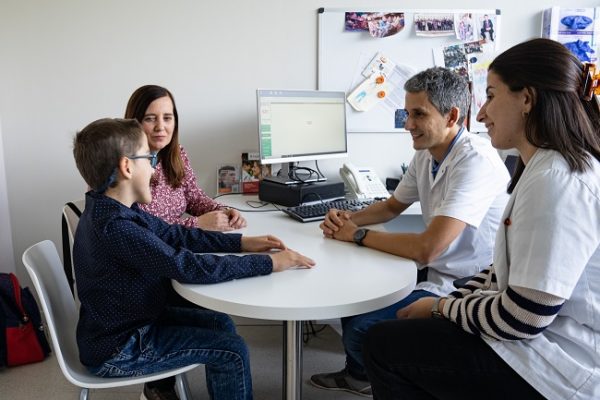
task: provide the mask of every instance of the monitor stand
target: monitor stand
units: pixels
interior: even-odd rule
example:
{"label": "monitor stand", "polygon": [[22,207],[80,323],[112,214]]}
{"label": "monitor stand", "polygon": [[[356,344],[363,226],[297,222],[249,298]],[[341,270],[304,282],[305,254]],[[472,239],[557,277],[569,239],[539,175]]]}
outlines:
{"label": "monitor stand", "polygon": [[313,174],[309,177],[303,178],[301,174],[297,175],[298,179],[293,178],[294,175],[289,173],[293,170],[293,163],[282,163],[282,167],[277,176],[271,176],[263,178],[263,180],[273,182],[284,185],[293,185],[305,183],[323,182],[327,180],[327,177],[322,177],[317,174]]}

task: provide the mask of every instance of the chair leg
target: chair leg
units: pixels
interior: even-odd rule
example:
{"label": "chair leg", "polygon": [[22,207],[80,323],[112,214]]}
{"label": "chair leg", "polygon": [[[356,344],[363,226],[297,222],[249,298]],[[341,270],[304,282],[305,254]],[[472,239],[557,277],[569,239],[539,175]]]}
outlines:
{"label": "chair leg", "polygon": [[176,385],[179,396],[181,400],[192,400],[192,397],[189,391],[188,383],[187,380],[186,375],[187,374],[184,373],[176,375]]}
{"label": "chair leg", "polygon": [[79,399],[82,400],[88,400],[89,396],[89,389],[87,388],[81,388]]}

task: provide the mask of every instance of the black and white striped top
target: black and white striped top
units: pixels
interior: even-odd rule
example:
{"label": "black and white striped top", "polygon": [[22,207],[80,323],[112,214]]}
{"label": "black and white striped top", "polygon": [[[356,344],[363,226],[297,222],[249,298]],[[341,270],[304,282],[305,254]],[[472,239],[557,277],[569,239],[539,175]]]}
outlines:
{"label": "black and white striped top", "polygon": [[445,303],[442,311],[443,315],[470,333],[499,340],[508,341],[534,338],[540,335],[542,331],[552,323],[564,303],[565,299],[546,293],[537,290],[509,285],[505,291],[499,292],[493,267],[478,274],[463,287],[451,293]]}

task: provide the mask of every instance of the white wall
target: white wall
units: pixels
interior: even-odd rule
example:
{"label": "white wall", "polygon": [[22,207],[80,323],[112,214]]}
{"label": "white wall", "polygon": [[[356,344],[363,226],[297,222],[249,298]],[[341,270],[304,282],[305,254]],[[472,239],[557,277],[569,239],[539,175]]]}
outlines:
{"label": "white wall", "polygon": [[4,153],[2,135],[1,119],[0,122],[0,272],[8,273],[9,272],[15,272],[15,266],[13,253],[11,224],[9,210],[6,181],[6,175],[4,159]]}
{"label": "white wall", "polygon": [[[259,87],[315,89],[317,72],[317,8],[322,7],[346,7],[352,2],[337,0],[222,0],[217,2],[182,0],[167,2],[155,0],[102,1],[80,0],[3,0],[0,21],[0,111],[3,118],[4,153],[15,260],[20,260],[23,250],[34,242],[50,238],[60,247],[60,210],[65,201],[82,197],[85,187],[74,166],[71,143],[74,132],[98,117],[122,116],[129,93],[142,84],[154,83],[166,86],[174,93],[180,114],[181,140],[190,154],[201,185],[212,195],[215,187],[215,166],[221,162],[238,162],[241,151],[256,148],[255,88]],[[349,141],[351,161],[373,166],[382,177],[397,174],[400,164],[409,160],[412,154],[410,137],[405,134],[351,134]],[[538,35],[542,9],[550,4],[543,0],[517,1],[462,0],[451,6],[463,8],[501,8],[503,15],[503,48]],[[449,8],[448,1],[405,0],[402,4],[405,8]],[[551,4],[566,6],[596,6],[598,1],[562,1]],[[320,163],[324,172],[334,174],[343,160]],[[364,6],[397,7],[398,1],[365,1]]]}

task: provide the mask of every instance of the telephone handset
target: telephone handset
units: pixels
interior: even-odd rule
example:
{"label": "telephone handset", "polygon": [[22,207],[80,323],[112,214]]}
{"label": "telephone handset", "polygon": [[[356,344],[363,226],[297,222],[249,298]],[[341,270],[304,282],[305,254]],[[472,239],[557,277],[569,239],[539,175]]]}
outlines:
{"label": "telephone handset", "polygon": [[385,186],[374,171],[370,168],[364,167],[357,167],[349,163],[345,163],[341,169],[340,167],[340,175],[350,192],[350,196],[358,199],[381,198],[388,198],[390,195]]}

